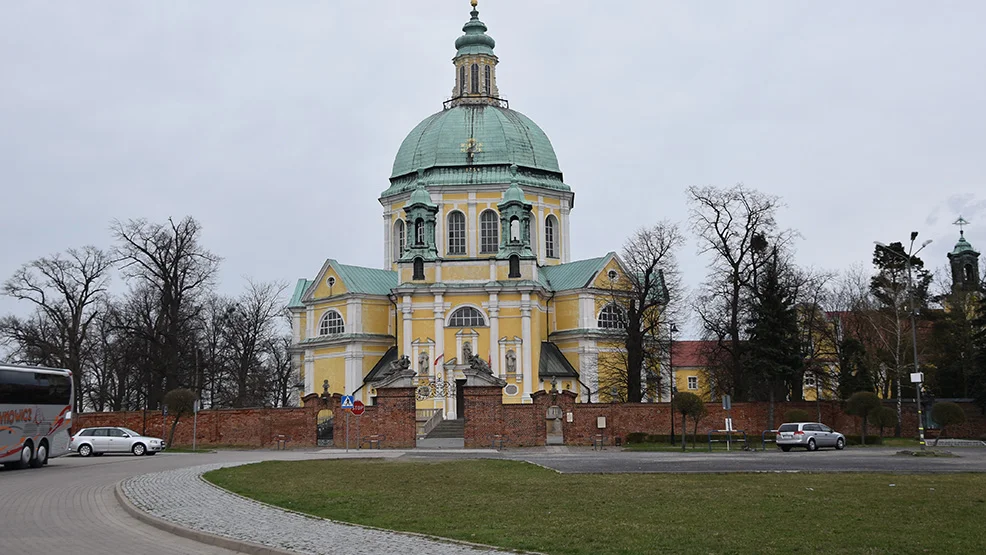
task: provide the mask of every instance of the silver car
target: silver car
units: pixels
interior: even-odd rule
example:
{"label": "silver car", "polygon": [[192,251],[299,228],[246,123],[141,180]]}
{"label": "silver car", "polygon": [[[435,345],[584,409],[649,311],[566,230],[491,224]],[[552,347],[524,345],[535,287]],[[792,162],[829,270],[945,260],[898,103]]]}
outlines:
{"label": "silver car", "polygon": [[784,423],[777,429],[776,442],[782,451],[787,452],[793,447],[803,447],[810,451],[814,451],[822,447],[833,447],[838,450],[842,450],[847,443],[844,435],[823,424],[815,422],[800,422],[798,423]]}
{"label": "silver car", "polygon": [[107,453],[123,453],[130,452],[137,456],[145,455],[153,455],[165,449],[165,442],[159,438],[143,436],[137,432],[124,427],[94,427],[82,429],[72,437],[69,447],[71,451],[77,452],[80,456],[87,457],[92,454],[97,456]]}

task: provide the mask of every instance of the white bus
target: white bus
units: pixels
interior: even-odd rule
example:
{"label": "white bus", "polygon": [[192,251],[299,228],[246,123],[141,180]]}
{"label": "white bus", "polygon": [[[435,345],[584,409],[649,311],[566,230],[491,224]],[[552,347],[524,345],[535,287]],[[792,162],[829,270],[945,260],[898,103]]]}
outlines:
{"label": "white bus", "polygon": [[0,365],[0,462],[7,468],[40,467],[47,464],[49,457],[57,457],[69,452],[69,445],[74,390],[71,371],[48,368]]}

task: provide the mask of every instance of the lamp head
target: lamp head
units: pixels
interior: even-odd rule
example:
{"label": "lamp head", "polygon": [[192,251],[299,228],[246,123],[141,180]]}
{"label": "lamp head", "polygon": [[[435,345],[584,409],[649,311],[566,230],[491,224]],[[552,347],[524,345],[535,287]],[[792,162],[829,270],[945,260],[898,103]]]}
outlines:
{"label": "lamp head", "polygon": [[918,237],[918,232],[916,231],[912,231],[910,235],[910,240],[913,241]]}

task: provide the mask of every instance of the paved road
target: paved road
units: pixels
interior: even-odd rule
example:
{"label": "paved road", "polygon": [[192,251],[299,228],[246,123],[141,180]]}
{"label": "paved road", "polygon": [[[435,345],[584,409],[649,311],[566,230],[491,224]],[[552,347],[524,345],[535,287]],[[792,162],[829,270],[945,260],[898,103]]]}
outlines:
{"label": "paved road", "polygon": [[114,496],[114,487],[120,481],[135,475],[213,462],[267,458],[305,458],[305,454],[284,452],[277,453],[226,452],[216,455],[163,453],[153,457],[107,456],[95,458],[64,457],[51,460],[46,468],[0,472],[0,553],[72,553],[76,555],[98,555],[130,553],[165,555],[232,554],[233,552],[171,535],[130,517],[121,507]]}
{"label": "paved road", "polygon": [[[116,553],[167,554],[225,554],[233,552],[173,536],[130,517],[113,497],[116,484],[131,477],[201,465],[275,459],[291,460],[339,456],[340,449],[330,453],[308,452],[230,451],[213,454],[162,453],[154,457],[110,456],[95,458],[65,457],[51,460],[49,466],[41,470],[0,471],[0,539],[3,553],[55,552],[68,551],[76,555]],[[493,457],[527,461],[564,472],[617,473],[652,472],[860,472],[925,473],[986,472],[986,448],[953,448],[957,458],[916,458],[896,455],[897,449],[850,449],[843,451],[798,452],[782,453],[778,451],[721,453],[633,453],[614,450],[596,451],[578,448],[543,448],[527,450],[508,450],[501,453],[425,452],[353,452],[352,456],[378,454],[405,459]]]}

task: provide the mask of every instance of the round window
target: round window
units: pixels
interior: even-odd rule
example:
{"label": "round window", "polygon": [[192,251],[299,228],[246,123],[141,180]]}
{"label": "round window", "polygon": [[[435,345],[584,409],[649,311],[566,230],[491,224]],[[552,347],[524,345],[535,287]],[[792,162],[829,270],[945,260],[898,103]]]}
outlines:
{"label": "round window", "polygon": [[508,384],[504,389],[505,393],[510,396],[513,396],[517,394],[519,390],[518,386],[515,384]]}
{"label": "round window", "polygon": [[326,282],[329,287],[331,287],[335,284],[336,280],[334,277],[331,276],[327,278]]}
{"label": "round window", "polygon": [[614,281],[618,278],[618,273],[614,270],[610,269],[612,270],[609,270],[607,275],[610,280]]}

